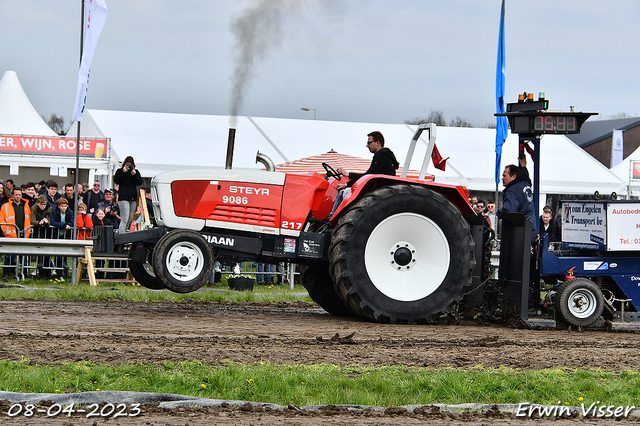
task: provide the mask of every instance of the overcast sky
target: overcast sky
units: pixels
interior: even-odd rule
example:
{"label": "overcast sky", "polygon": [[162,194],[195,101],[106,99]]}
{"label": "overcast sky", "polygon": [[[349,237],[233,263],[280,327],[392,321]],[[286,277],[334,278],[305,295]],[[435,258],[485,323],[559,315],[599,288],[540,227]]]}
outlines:
{"label": "overcast sky", "polygon": [[[239,107],[239,115],[313,119],[313,111],[303,112],[300,107],[316,108],[318,120],[400,123],[414,117],[426,117],[431,110],[442,110],[448,122],[457,115],[480,127],[495,121],[495,73],[501,0],[262,0],[283,12],[280,20],[273,10],[258,13],[276,27],[261,28],[262,55],[254,56],[253,73],[243,91],[244,101]],[[238,49],[233,23],[263,1],[249,0],[105,0],[109,13],[92,64],[87,103],[88,109],[105,109],[227,115],[231,107],[231,94]],[[600,119],[619,113],[640,116],[640,26],[640,0],[506,0],[506,101],[515,101],[521,92],[545,92],[552,108],[600,113]],[[48,117],[52,113],[63,116],[68,128],[77,84],[81,0],[0,0],[0,72],[14,70],[37,112]]]}

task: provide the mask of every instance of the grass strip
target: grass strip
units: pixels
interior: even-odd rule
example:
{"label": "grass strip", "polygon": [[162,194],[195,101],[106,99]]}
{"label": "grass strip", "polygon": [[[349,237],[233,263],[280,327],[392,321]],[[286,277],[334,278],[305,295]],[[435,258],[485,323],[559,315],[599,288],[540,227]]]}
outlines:
{"label": "grass strip", "polygon": [[[101,300],[118,299],[143,302],[167,301],[178,302],[188,300],[225,302],[223,301],[240,302],[262,302],[301,301],[313,303],[303,286],[295,286],[293,291],[287,286],[269,285],[255,286],[253,291],[234,291],[221,284],[215,287],[205,287],[198,291],[190,293],[175,293],[168,290],[157,291],[135,286],[118,283],[110,284],[100,284],[95,287],[83,284],[75,286],[57,281],[29,280],[16,283],[29,289],[8,286],[0,289],[0,300],[23,299],[58,299],[71,300],[75,299],[92,300]],[[51,289],[51,287],[58,287],[61,289]]]}
{"label": "grass strip", "polygon": [[34,365],[27,360],[20,362],[2,360],[0,364],[0,381],[3,391],[43,393],[72,393],[88,391],[130,391],[179,394],[218,399],[256,401],[285,405],[292,403],[300,406],[332,404],[355,404],[381,406],[442,403],[457,404],[472,402],[489,404],[525,402],[554,405],[587,406],[598,401],[603,404],[621,406],[640,405],[640,373],[635,371],[614,372],[602,370],[563,369],[527,370],[520,371],[508,368],[486,369],[480,366],[470,369],[450,369],[407,368],[400,366],[378,367],[340,367],[326,364],[312,365],[277,365],[265,363],[248,364],[228,363],[221,367],[212,367],[198,361],[108,366],[85,361],[52,366]]}

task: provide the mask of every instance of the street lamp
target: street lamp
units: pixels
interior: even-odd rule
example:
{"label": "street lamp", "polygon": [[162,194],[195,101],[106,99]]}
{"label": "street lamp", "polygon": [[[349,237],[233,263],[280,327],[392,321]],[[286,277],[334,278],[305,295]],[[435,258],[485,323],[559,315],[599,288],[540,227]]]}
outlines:
{"label": "street lamp", "polygon": [[314,120],[316,120],[316,110],[315,108],[303,107],[302,106],[301,110],[306,111],[308,111],[313,110],[314,114]]}

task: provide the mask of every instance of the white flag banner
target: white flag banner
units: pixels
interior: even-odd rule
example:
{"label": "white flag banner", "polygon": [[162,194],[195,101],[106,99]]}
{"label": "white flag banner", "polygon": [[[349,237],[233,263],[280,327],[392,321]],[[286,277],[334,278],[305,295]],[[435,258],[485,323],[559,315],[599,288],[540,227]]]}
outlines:
{"label": "white flag banner", "polygon": [[94,54],[98,39],[103,28],[107,15],[107,9],[105,0],[84,0],[84,19],[83,24],[84,28],[83,41],[82,58],[78,75],[78,82],[73,111],[72,116],[72,121],[81,121],[85,106],[91,62]]}
{"label": "white flag banner", "polygon": [[613,130],[612,137],[612,151],[611,164],[611,168],[615,166],[620,163],[623,159],[623,130]]}

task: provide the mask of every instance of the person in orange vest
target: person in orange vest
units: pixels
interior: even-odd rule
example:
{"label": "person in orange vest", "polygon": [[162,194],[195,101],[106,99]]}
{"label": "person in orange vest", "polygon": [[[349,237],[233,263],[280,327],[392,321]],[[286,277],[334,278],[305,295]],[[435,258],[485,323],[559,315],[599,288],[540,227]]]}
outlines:
{"label": "person in orange vest", "polygon": [[29,237],[31,230],[30,228],[31,224],[31,212],[27,200],[22,198],[22,189],[19,187],[15,187],[12,196],[7,203],[3,204],[0,210],[0,224],[12,224],[17,226],[17,230],[15,226],[1,226],[5,237],[14,238],[18,238],[18,232],[27,229],[25,236],[27,238]]}
{"label": "person in orange vest", "polygon": [[77,240],[91,240],[91,230],[94,225],[91,216],[87,214],[87,205],[84,203],[78,203],[77,227],[78,229]]}
{"label": "person in orange vest", "polygon": [[[29,238],[31,231],[31,212],[27,200],[22,198],[22,189],[16,186],[13,190],[12,198],[0,207],[0,225],[5,237],[12,238],[19,238],[24,230],[24,237]],[[16,255],[5,256],[4,263],[5,266],[3,280],[7,280],[12,268],[5,265],[17,265],[16,260]]]}

